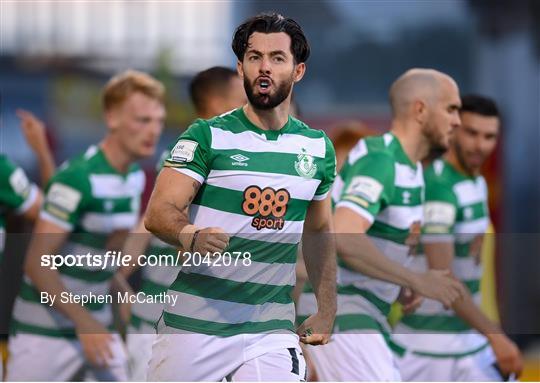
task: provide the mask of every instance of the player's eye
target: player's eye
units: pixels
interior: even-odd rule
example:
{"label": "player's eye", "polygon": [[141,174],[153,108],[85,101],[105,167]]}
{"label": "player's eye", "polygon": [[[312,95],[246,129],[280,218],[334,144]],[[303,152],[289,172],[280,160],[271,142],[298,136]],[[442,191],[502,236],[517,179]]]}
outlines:
{"label": "player's eye", "polygon": [[136,118],[136,121],[141,124],[145,124],[150,123],[151,119],[147,117],[138,117],[140,118]]}

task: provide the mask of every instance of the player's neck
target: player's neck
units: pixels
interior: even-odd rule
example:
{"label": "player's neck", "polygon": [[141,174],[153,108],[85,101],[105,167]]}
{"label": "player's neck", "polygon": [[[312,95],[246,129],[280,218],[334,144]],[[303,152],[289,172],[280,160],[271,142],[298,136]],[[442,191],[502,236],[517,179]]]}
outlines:
{"label": "player's neck", "polygon": [[264,110],[256,109],[249,103],[244,106],[243,109],[246,116],[254,125],[264,130],[272,130],[276,131],[284,127],[288,120],[290,99],[286,99],[278,106],[269,110]]}
{"label": "player's neck", "polygon": [[392,123],[391,130],[392,134],[398,139],[407,157],[415,164],[427,156],[429,152],[429,147],[423,136],[416,131],[413,127],[407,127],[405,123],[401,121],[394,120]]}
{"label": "player's neck", "polygon": [[129,167],[134,161],[135,159],[127,153],[117,140],[109,135],[107,135],[104,140],[100,143],[100,147],[110,165],[120,173],[125,173],[128,171]]}
{"label": "player's neck", "polygon": [[472,171],[467,169],[462,163],[459,159],[458,155],[453,147],[450,147],[443,157],[453,168],[461,174],[462,174],[469,177],[473,177],[477,176],[479,172]]}

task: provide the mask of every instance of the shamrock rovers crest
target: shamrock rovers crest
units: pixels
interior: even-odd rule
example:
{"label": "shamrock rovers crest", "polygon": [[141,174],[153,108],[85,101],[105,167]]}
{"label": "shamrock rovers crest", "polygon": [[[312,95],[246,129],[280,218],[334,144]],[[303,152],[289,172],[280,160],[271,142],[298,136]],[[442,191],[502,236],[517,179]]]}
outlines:
{"label": "shamrock rovers crest", "polygon": [[295,161],[295,168],[298,174],[303,177],[308,178],[312,178],[315,174],[317,170],[317,166],[314,162],[313,156],[306,154],[306,150],[302,147],[302,154],[297,155],[298,161]]}

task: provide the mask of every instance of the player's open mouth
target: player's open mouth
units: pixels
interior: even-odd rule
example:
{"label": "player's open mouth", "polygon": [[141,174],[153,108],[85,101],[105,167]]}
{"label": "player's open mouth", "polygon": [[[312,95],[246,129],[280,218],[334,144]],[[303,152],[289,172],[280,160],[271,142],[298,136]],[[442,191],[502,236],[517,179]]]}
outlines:
{"label": "player's open mouth", "polygon": [[259,92],[260,93],[264,94],[268,94],[272,85],[272,83],[270,79],[268,78],[259,78],[257,81],[257,88]]}
{"label": "player's open mouth", "polygon": [[147,149],[151,149],[155,147],[155,142],[151,141],[145,141],[143,144],[143,146]]}

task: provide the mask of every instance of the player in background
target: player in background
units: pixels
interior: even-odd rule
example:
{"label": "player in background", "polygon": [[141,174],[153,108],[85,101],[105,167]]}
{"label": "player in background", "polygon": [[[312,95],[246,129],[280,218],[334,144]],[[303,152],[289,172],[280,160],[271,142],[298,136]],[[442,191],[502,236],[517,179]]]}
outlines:
{"label": "player in background", "polygon": [[241,79],[236,71],[225,67],[212,67],[197,74],[190,83],[190,97],[198,117],[202,119],[209,119],[237,108],[245,104],[247,100]]}
{"label": "player in background", "polygon": [[[375,132],[366,127],[364,124],[354,121],[341,123],[333,127],[329,136],[334,146],[336,157],[336,172],[339,173],[349,152],[356,144],[359,140],[367,136],[375,135]],[[306,283],[308,279],[303,256],[299,256],[297,261],[296,284],[293,293],[293,298],[296,304],[298,304],[299,299],[302,292],[308,292],[313,295],[312,287]],[[303,322],[311,313],[304,315],[299,314],[297,305],[297,323]]]}
{"label": "player in background", "polygon": [[489,224],[488,197],[487,184],[480,171],[483,164],[495,149],[499,135],[500,124],[499,113],[495,102],[482,96],[467,95],[462,97],[461,124],[455,131],[449,149],[445,155],[428,166],[424,173],[426,188],[425,217],[423,229],[422,250],[412,261],[411,267],[418,271],[451,269],[454,276],[463,282],[468,292],[463,299],[457,301],[447,310],[439,303],[429,299],[425,300],[414,314],[404,316],[394,330],[394,339],[407,349],[406,355],[398,360],[403,380],[426,381],[495,381],[506,380],[510,374],[519,374],[523,364],[519,350],[498,325],[487,318],[480,309],[480,283],[482,268],[480,256],[483,239]]}
{"label": "player in background", "polygon": [[[5,223],[6,213],[11,210],[23,216],[26,220],[34,222],[39,215],[39,211],[43,198],[39,187],[30,181],[23,169],[15,164],[2,154],[0,157],[0,265],[2,260],[5,243]],[[20,128],[27,143],[37,158],[41,176],[42,186],[45,186],[48,180],[54,172],[55,167],[54,160],[47,142],[44,124],[31,113],[25,110],[19,109],[16,114],[21,119]]]}
{"label": "player in background", "polygon": [[[103,103],[107,133],[101,143],[92,146],[83,154],[62,165],[49,182],[44,203],[27,253],[24,279],[15,304],[12,323],[12,335],[9,340],[9,354],[6,380],[72,380],[83,377],[92,380],[123,380],[127,379],[125,354],[120,336],[109,332],[112,324],[111,304],[95,302],[84,307],[74,300],[61,301],[61,293],[107,295],[115,267],[109,262],[103,270],[102,264],[91,266],[87,265],[61,266],[57,270],[42,264],[44,254],[105,254],[107,250],[119,250],[127,232],[137,223],[141,195],[145,183],[144,174],[135,161],[153,155],[164,121],[164,89],[161,83],[144,73],[133,71],[126,71],[112,78],[104,88]],[[51,297],[57,297],[53,303]]]}
{"label": "player in background", "polygon": [[[389,330],[386,318],[391,305],[398,298],[401,286],[422,295],[432,297],[449,305],[461,296],[463,287],[451,278],[448,271],[413,272],[406,267],[411,251],[418,239],[423,212],[423,179],[420,161],[433,147],[447,147],[451,132],[459,123],[460,100],[457,85],[449,76],[431,69],[411,69],[397,79],[390,88],[390,101],[392,112],[391,131],[383,135],[363,139],[351,150],[332,191],[336,204],[334,218],[339,259],[338,270],[338,308],[332,341],[312,354],[320,379],[336,381],[353,380],[400,380],[399,373],[390,347]],[[418,304],[418,297],[410,294],[406,306],[409,310]],[[314,303],[306,298],[306,311]]]}
{"label": "player in background", "polygon": [[[189,87],[190,96],[198,117],[206,119],[222,114],[246,104],[246,97],[241,78],[236,71],[225,67],[213,67],[198,73],[192,80]],[[142,303],[129,307],[123,318],[129,324],[127,332],[126,345],[128,353],[129,379],[133,381],[145,381],[152,350],[152,345],[156,337],[155,326],[163,310],[163,303],[156,302],[156,304]],[[135,229],[127,239],[122,250],[123,254],[138,255],[146,254],[161,255],[176,255],[178,250],[165,243],[145,230],[142,219]],[[176,265],[166,264],[167,260],[163,257],[159,257],[164,265],[147,266],[142,269],[141,293],[155,295],[165,293],[178,274],[179,269]],[[121,289],[128,290],[126,279],[138,268],[139,262],[135,262],[128,266],[119,268],[117,277],[122,285]],[[161,159],[157,166],[158,173],[164,163]],[[170,149],[163,153],[168,156]]]}
{"label": "player in background", "polygon": [[[289,106],[293,85],[302,79],[310,51],[309,46],[300,26],[293,20],[274,13],[257,15],[240,25],[235,32],[232,47],[238,59],[237,65],[248,99],[248,104],[225,115],[208,120],[198,120],[180,137],[158,178],[146,215],[145,227],[165,241],[194,253],[228,253],[232,255],[214,256],[224,264],[183,267],[167,293],[178,295],[180,304],[166,306],[158,325],[158,338],[154,344],[149,376],[149,380],[220,380],[227,377],[237,380],[261,380],[300,381],[305,379],[305,366],[294,327],[294,305],[290,295],[294,285],[296,256],[300,239],[304,250],[310,254],[307,270],[318,299],[318,312],[306,320],[299,332],[303,341],[309,343],[326,343],[335,314],[335,251],[333,243],[329,191],[335,175],[335,155],[332,145],[323,132],[314,130],[289,115]],[[235,262],[226,267],[225,258]]]}
{"label": "player in background", "polygon": [[[38,216],[43,199],[41,191],[38,186],[29,180],[23,169],[15,164],[2,154],[0,158],[0,276],[5,275],[9,272],[3,262],[6,237],[6,215],[10,210],[20,215],[27,221],[34,222]],[[44,125],[28,111],[18,110],[17,114],[21,120],[20,128],[28,144],[37,158],[44,185],[54,170],[54,162],[46,138]],[[5,345],[5,335],[1,333],[0,344],[0,381],[3,377],[3,352]],[[4,295],[6,293],[0,290],[0,294]]]}
{"label": "player in background", "polygon": [[17,109],[17,115],[21,121],[20,127],[26,140],[26,141],[34,153],[39,164],[41,183],[42,187],[45,188],[48,182],[53,175],[56,169],[56,167],[53,155],[47,141],[45,124],[32,113],[23,109]]}
{"label": "player in background", "polygon": [[[338,124],[332,128],[330,135],[336,154],[336,171],[339,173],[349,152],[356,144],[361,139],[365,137],[375,135],[375,133],[360,122],[351,121]],[[315,302],[313,289],[309,283],[303,256],[299,255],[296,270],[296,284],[293,293],[293,298],[295,302],[297,312],[296,323],[300,324],[316,311],[314,306],[305,304],[306,301]],[[310,352],[316,352],[321,347],[301,344],[308,369],[307,374],[307,381],[317,381],[318,378],[316,370],[316,366],[310,356]],[[302,301],[302,306],[298,303]]]}

